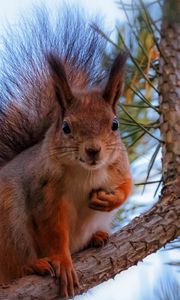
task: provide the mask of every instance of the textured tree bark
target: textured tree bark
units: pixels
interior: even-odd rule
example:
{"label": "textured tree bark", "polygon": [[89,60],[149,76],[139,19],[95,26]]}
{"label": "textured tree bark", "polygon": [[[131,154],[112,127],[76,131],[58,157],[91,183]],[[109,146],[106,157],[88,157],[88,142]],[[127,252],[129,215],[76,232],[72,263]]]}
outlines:
{"label": "textured tree bark", "polygon": [[161,40],[160,47],[162,50],[163,55],[160,60],[160,74],[161,74],[159,82],[160,101],[161,117],[160,128],[162,137],[164,141],[162,148],[163,154],[163,174],[164,182],[169,182],[178,176],[180,176],[180,1],[174,0],[166,0],[164,8],[164,21],[162,25]]}
{"label": "textured tree bark", "polygon": [[[126,269],[131,266],[136,264],[149,254],[157,250],[176,237],[180,234],[180,145],[180,61],[180,1],[173,0],[165,2],[164,21],[162,27],[162,37],[160,45],[163,55],[160,60],[160,71],[161,75],[159,83],[160,97],[161,122],[160,129],[164,141],[163,148],[163,177],[164,185],[161,196],[158,202],[152,209],[133,220],[133,221],[111,237],[107,245],[100,249],[89,249],[73,256],[75,267],[79,275],[81,286],[78,293],[85,292],[90,288],[104,281],[114,277],[119,272]],[[0,286],[0,299],[6,300],[25,299],[41,299],[46,300],[57,299],[58,289],[53,279],[34,276],[28,276],[20,279],[9,285]]]}

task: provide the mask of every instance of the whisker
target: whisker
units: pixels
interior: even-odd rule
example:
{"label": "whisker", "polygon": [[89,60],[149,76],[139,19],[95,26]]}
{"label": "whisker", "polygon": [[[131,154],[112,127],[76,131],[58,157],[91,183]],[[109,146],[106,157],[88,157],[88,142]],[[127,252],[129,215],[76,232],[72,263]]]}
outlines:
{"label": "whisker", "polygon": [[57,146],[53,149],[58,149],[59,150],[64,149],[77,150],[78,150],[78,147],[74,147],[64,146]]}
{"label": "whisker", "polygon": [[48,155],[44,157],[44,159],[56,157],[60,158],[62,157],[69,156],[69,157],[73,155],[71,154],[75,154],[78,152],[72,151],[62,151],[64,152],[50,151],[52,152],[46,154]]}
{"label": "whisker", "polygon": [[[125,148],[117,147],[116,150],[125,151],[126,153],[127,150]],[[106,147],[106,150],[111,151],[111,150],[115,150],[115,148],[113,147]]]}
{"label": "whisker", "polygon": [[66,151],[68,150],[62,150],[64,151],[60,151],[56,152],[61,154],[62,153],[78,153],[78,151],[76,150],[70,150]]}

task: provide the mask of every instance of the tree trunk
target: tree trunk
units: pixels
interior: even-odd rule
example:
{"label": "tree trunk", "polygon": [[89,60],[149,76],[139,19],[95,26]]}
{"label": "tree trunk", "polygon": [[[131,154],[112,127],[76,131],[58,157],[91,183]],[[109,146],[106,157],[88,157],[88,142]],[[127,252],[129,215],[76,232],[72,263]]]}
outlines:
{"label": "tree trunk", "polygon": [[159,82],[160,101],[161,117],[160,128],[164,143],[162,147],[163,155],[163,178],[166,183],[170,182],[180,175],[180,1],[174,0],[166,0],[164,7],[164,21],[162,25],[161,39],[160,48],[163,54],[160,60],[160,74],[161,74]]}
{"label": "tree trunk", "polygon": [[[163,176],[164,186],[158,203],[150,210],[134,220],[118,232],[111,236],[109,243],[101,249],[89,249],[73,256],[75,267],[79,275],[81,285],[80,290],[76,293],[82,293],[104,281],[114,277],[118,273],[135,264],[151,253],[157,250],[176,237],[180,234],[180,163],[180,143],[179,139],[180,129],[180,117],[179,113],[180,99],[180,15],[180,1],[173,0],[165,2],[164,20],[162,27],[162,37],[160,45],[163,55],[160,60],[160,69],[161,77],[159,82],[161,121],[160,129],[164,143],[162,147],[163,153]],[[34,276],[28,276],[20,279],[9,285],[1,286],[0,291],[0,299],[8,300],[17,299],[41,299],[46,300],[57,299],[58,289],[53,279]]]}

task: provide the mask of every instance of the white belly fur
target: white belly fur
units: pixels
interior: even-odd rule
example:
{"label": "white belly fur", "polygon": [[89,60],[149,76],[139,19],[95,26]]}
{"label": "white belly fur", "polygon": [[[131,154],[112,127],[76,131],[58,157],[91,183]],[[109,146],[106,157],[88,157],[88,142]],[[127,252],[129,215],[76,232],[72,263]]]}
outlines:
{"label": "white belly fur", "polygon": [[110,188],[109,184],[108,175],[105,168],[100,170],[94,171],[90,174],[88,171],[77,168],[79,169],[75,171],[74,168],[71,173],[68,174],[66,182],[66,191],[68,191],[66,199],[68,200],[70,227],[70,248],[72,253],[76,252],[85,247],[89,242],[93,234],[99,230],[105,231],[110,233],[111,224],[116,214],[116,211],[108,212],[104,212],[93,210],[88,207],[89,199],[90,192],[94,189],[105,188]]}

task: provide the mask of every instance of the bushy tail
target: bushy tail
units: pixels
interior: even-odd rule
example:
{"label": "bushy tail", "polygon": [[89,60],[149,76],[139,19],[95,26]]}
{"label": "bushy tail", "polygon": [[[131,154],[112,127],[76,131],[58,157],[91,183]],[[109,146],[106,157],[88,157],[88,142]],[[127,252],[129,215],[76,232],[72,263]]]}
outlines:
{"label": "bushy tail", "polygon": [[59,11],[56,18],[52,20],[46,8],[37,9],[27,21],[23,19],[18,29],[14,28],[7,31],[7,37],[3,41],[3,46],[0,55],[0,161],[0,167],[19,153],[35,144],[43,138],[52,121],[53,113],[57,106],[53,98],[53,93],[46,57],[48,53],[54,52],[61,57],[65,67],[68,79],[72,87],[83,89],[89,87],[101,84],[106,76],[101,70],[104,50],[106,46],[105,40],[91,27],[91,23],[95,23],[99,26],[97,19],[89,20],[79,9],[71,9],[67,7]]}

